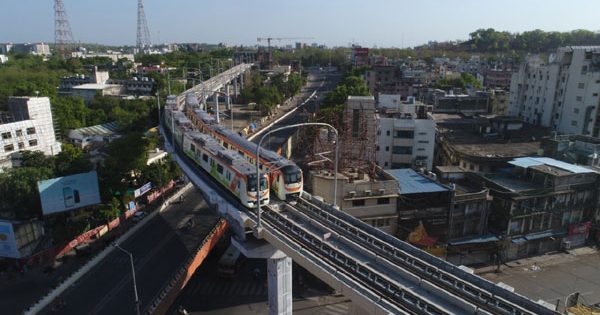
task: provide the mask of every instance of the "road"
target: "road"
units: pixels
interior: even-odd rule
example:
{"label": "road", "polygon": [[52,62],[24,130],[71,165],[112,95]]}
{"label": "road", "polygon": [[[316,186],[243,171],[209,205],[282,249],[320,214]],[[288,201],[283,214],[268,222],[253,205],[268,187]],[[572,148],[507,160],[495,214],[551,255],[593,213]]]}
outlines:
{"label": "road", "polygon": [[574,292],[580,292],[580,302],[587,304],[600,303],[600,255],[596,249],[583,247],[572,251],[568,254],[564,253],[542,255],[508,263],[510,267],[503,268],[501,273],[489,273],[481,275],[486,279],[496,282],[502,282],[514,287],[516,292],[524,295],[534,300],[542,300],[555,305],[559,299],[561,308],[565,302],[565,297]]}
{"label": "road", "polygon": [[[266,276],[267,268],[265,259],[246,259],[237,275],[234,279],[222,279],[217,274],[217,264],[219,259],[228,245],[228,238],[224,237],[223,241],[212,251],[190,280],[171,307],[169,314],[177,314],[177,310],[181,305],[189,312],[219,312],[224,309],[236,306],[248,306],[258,303],[266,303],[268,296],[268,291],[266,285]],[[327,295],[331,293],[330,288],[298,265],[293,264],[293,293],[294,299],[303,299],[308,297]],[[260,276],[256,279],[252,271],[256,269],[260,270]]]}
{"label": "road", "polygon": [[[194,188],[186,194],[182,203],[170,206],[165,212],[152,218],[139,230],[120,246],[133,254],[139,298],[142,312],[146,309],[160,291],[165,283],[182,264],[194,253],[190,242],[197,242],[211,230],[218,220],[218,216],[205,203],[198,190]],[[67,306],[59,312],[63,314],[135,314],[135,309],[133,287],[129,257],[121,251],[115,250],[62,295]],[[189,240],[189,230],[184,233],[179,231],[186,224],[178,224],[178,220],[188,220],[190,215],[196,216],[196,224],[193,229],[198,236],[197,240]],[[51,312],[47,308],[46,313]]]}
{"label": "road", "polygon": [[[315,101],[308,101],[304,106],[300,106],[299,109],[285,118],[269,127],[271,129],[304,122],[306,121],[306,115],[303,115],[304,112],[313,113],[316,111],[316,106],[323,101],[328,91],[333,90],[342,76],[336,72],[312,72],[309,77],[312,78],[307,85],[294,100],[299,106],[307,97],[311,95],[313,91],[317,90]],[[273,151],[275,151],[282,146],[285,142],[297,130],[293,129],[288,129],[277,132],[267,136],[263,142],[263,147]],[[254,143],[258,143],[260,136],[251,139]]]}

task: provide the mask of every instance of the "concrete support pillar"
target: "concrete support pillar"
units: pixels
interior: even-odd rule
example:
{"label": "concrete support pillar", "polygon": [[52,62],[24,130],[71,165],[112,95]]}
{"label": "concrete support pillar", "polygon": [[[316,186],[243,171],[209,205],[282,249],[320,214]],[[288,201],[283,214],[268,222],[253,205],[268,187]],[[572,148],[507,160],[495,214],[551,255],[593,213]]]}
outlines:
{"label": "concrete support pillar", "polygon": [[236,77],[233,81],[234,91],[234,98],[236,98],[237,100],[238,94],[238,80]]}
{"label": "concrete support pillar", "polygon": [[268,286],[269,294],[269,315],[292,315],[292,259],[288,256],[281,258],[271,258],[267,259]]}
{"label": "concrete support pillar", "polygon": [[241,89],[245,88],[244,87],[244,74],[243,72],[240,76],[240,81]]}
{"label": "concrete support pillar", "polygon": [[217,124],[220,123],[219,114],[219,103],[218,96],[218,92],[217,90],[214,94],[214,99],[216,110],[215,109],[216,116],[216,120]]}
{"label": "concrete support pillar", "polygon": [[231,111],[231,107],[230,92],[230,86],[228,83],[225,87],[226,104],[227,108],[227,109]]}

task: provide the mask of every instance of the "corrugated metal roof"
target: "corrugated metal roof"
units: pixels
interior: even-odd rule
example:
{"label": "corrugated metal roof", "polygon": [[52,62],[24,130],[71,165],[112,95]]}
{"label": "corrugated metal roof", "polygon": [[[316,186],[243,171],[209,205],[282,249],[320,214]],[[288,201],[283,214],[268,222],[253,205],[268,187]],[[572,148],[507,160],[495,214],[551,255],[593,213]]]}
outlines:
{"label": "corrugated metal roof", "polygon": [[524,157],[520,158],[516,158],[507,163],[520,167],[527,168],[534,166],[543,165],[547,165],[555,167],[573,173],[590,173],[594,172],[593,170],[583,167],[576,165],[545,157]]}
{"label": "corrugated metal roof", "polygon": [[115,133],[118,129],[118,124],[115,122],[111,122],[109,123],[76,129],[74,130],[84,136],[109,136]]}
{"label": "corrugated metal roof", "polygon": [[397,169],[393,170],[385,170],[398,181],[400,189],[400,194],[410,194],[419,193],[438,192],[447,191],[450,189],[446,187],[437,183],[431,179],[423,175],[418,173],[412,169]]}

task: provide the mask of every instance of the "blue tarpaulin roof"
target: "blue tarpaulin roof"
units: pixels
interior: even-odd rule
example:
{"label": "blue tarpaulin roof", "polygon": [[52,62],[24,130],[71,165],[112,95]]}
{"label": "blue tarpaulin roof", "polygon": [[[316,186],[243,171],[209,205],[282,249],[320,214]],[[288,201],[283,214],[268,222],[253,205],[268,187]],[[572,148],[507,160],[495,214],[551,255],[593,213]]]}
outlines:
{"label": "blue tarpaulin roof", "polygon": [[563,170],[568,171],[574,173],[590,173],[595,171],[587,168],[572,164],[545,157],[524,157],[520,158],[516,158],[507,163],[517,166],[521,167],[526,168],[533,166],[543,165],[547,165],[559,168]]}
{"label": "blue tarpaulin roof", "polygon": [[431,179],[423,175],[418,173],[412,169],[396,169],[392,170],[385,170],[398,181],[400,189],[400,194],[428,193],[433,192],[438,192],[447,191],[450,189],[446,187],[437,183]]}
{"label": "blue tarpaulin roof", "polygon": [[463,238],[454,240],[447,242],[451,245],[461,245],[472,244],[489,242],[498,241],[499,239],[497,236],[489,234],[489,235],[480,236],[474,237]]}

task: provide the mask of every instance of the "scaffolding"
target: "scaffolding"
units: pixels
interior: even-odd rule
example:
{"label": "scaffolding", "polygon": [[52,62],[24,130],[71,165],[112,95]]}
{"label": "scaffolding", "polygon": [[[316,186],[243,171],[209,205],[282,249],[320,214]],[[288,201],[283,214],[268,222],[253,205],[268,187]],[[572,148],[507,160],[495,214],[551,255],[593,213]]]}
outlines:
{"label": "scaffolding", "polygon": [[[336,127],[340,135],[339,161],[339,171],[351,177],[356,173],[368,174],[371,178],[375,178],[375,151],[377,144],[377,127],[373,97],[366,97],[350,96],[341,117],[328,117],[326,121]],[[333,163],[335,148],[335,135],[330,131],[323,129],[318,131],[310,130],[304,130],[300,136],[298,146],[304,153],[305,161],[309,168],[315,170],[328,169],[333,170]],[[320,121],[327,118],[317,113],[312,121]]]}

